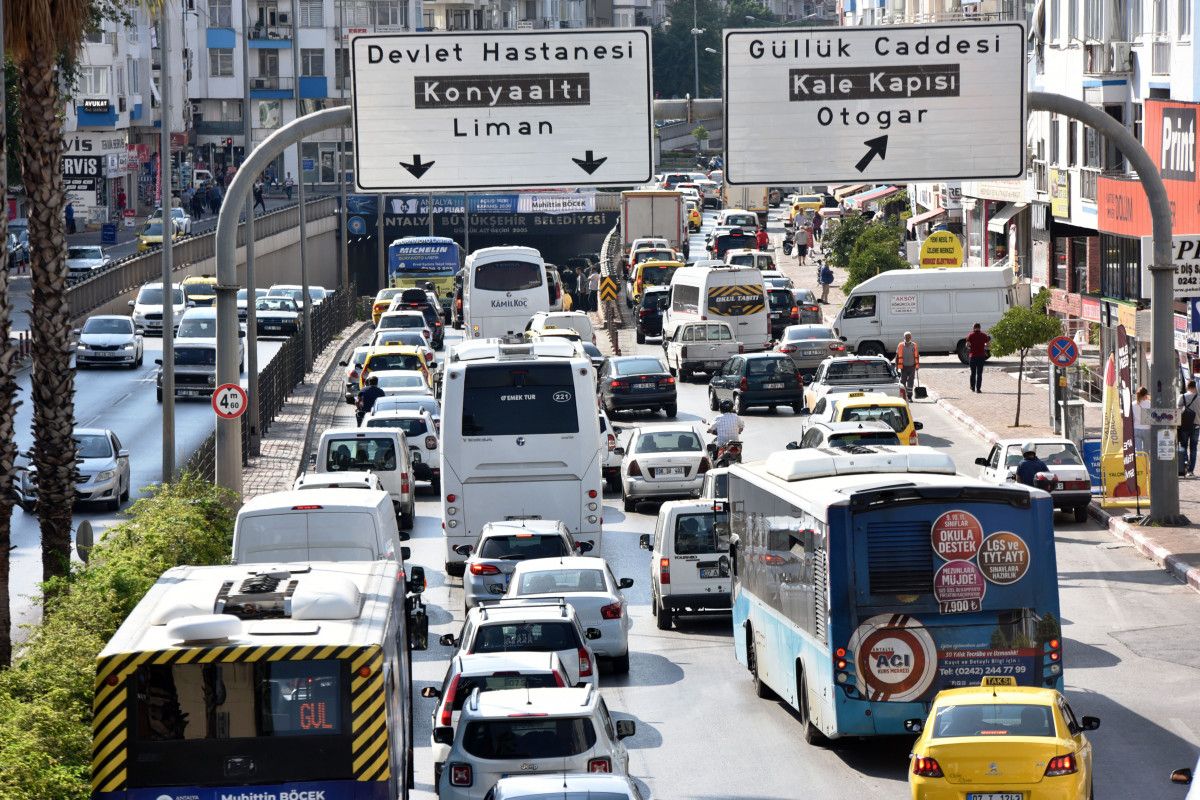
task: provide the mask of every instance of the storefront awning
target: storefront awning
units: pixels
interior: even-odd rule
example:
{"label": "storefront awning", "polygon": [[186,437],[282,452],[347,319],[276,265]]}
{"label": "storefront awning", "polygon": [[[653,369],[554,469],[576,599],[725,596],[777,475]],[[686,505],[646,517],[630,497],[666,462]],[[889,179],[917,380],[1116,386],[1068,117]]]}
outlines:
{"label": "storefront awning", "polygon": [[940,207],[936,207],[932,209],[910,218],[907,221],[907,226],[909,230],[913,230],[918,226],[923,224],[932,222],[940,217],[947,216],[946,210]]}
{"label": "storefront awning", "polygon": [[901,191],[900,187],[892,186],[880,186],[851,196],[846,198],[845,202],[853,208],[863,208],[867,203],[879,200]]}
{"label": "storefront awning", "polygon": [[841,201],[847,197],[851,196],[868,188],[870,184],[852,184],[842,186],[836,189],[833,193],[836,200]]}
{"label": "storefront awning", "polygon": [[1019,213],[1028,206],[1024,203],[1018,203],[1007,206],[990,218],[987,225],[988,231],[996,233],[1003,234],[1008,223]]}

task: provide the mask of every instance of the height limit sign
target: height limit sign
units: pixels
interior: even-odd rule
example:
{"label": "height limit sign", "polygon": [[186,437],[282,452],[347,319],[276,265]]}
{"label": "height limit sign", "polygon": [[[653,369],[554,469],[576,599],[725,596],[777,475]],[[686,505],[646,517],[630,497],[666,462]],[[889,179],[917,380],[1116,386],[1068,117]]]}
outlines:
{"label": "height limit sign", "polygon": [[1019,23],[971,23],[906,27],[727,30],[725,34],[725,89],[726,181],[735,184],[919,181],[949,179],[1019,178],[1025,174],[1025,27]]}
{"label": "height limit sign", "polygon": [[645,28],[540,32],[486,32],[357,36],[353,41],[353,119],[357,184],[360,191],[425,191],[560,186],[630,185],[648,181],[652,174],[652,118],[650,84],[650,34]]}

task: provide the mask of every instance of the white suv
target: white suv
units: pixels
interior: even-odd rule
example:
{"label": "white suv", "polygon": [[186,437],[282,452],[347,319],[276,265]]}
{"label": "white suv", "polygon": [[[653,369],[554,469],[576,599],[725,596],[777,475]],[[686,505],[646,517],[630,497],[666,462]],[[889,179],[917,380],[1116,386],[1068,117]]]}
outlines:
{"label": "white suv", "polygon": [[460,637],[447,633],[438,639],[443,646],[456,647],[464,654],[520,651],[556,653],[566,669],[572,686],[596,683],[596,657],[588,641],[602,637],[601,631],[594,628],[584,630],[573,607],[562,598],[527,601],[505,599],[493,604],[473,608],[468,612]]}
{"label": "white suv", "polygon": [[[621,740],[636,733],[633,720],[614,721],[595,687],[524,689],[473,693],[464,705],[437,788],[440,800],[478,800],[506,775],[597,772],[628,774],[628,754]],[[445,729],[438,729],[442,738],[449,738]]]}

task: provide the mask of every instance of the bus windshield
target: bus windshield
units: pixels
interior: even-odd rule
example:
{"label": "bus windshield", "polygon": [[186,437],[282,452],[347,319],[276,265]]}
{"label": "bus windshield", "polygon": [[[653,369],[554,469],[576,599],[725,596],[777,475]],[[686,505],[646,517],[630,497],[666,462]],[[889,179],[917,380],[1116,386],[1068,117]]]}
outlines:
{"label": "bus windshield", "polygon": [[543,269],[540,264],[530,261],[510,260],[512,261],[495,261],[476,265],[474,269],[474,288],[485,291],[522,291],[534,289],[543,286]]}
{"label": "bus windshield", "polygon": [[462,406],[462,435],[467,436],[496,436],[576,433],[580,429],[571,367],[567,364],[523,364],[519,366],[489,365],[472,366],[465,373]]}

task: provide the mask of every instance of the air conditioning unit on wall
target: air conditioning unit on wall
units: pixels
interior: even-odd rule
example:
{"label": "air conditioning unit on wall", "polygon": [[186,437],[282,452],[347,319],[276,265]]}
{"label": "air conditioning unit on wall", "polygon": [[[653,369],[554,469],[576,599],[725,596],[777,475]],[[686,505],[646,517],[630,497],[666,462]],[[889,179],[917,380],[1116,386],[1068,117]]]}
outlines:
{"label": "air conditioning unit on wall", "polygon": [[1109,52],[1108,62],[1110,70],[1116,72],[1130,72],[1133,68],[1131,43],[1114,41],[1108,44]]}

